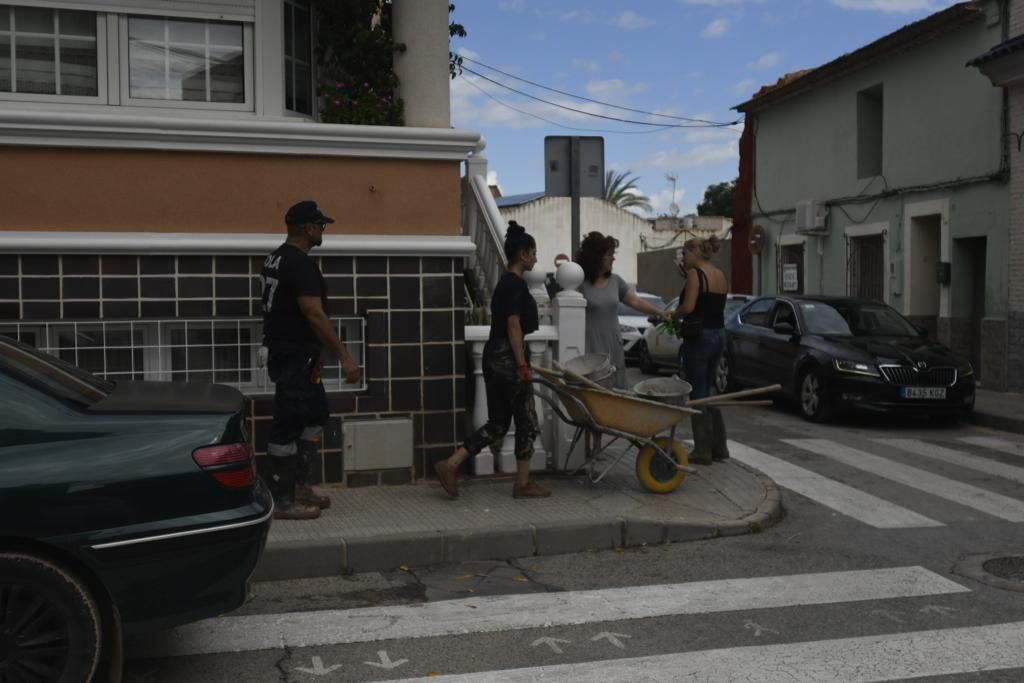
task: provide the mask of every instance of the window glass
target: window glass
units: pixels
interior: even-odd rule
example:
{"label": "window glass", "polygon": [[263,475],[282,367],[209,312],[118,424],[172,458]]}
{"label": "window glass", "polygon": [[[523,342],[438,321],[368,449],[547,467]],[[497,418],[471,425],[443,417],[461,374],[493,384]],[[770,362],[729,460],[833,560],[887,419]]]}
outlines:
{"label": "window glass", "polygon": [[60,359],[41,352],[34,348],[9,339],[0,339],[0,368],[21,376],[43,387],[52,394],[78,403],[91,404],[101,399],[113,390],[114,384],[66,363]]}
{"label": "window glass", "polygon": [[745,324],[766,327],[768,324],[768,317],[775,300],[770,298],[758,300],[754,302],[741,312],[740,316],[741,322]]}
{"label": "window glass", "polygon": [[199,102],[245,103],[245,61],[242,24],[229,22],[141,17],[128,17],[129,49],[129,97],[136,99],[145,99]]}
{"label": "window glass", "polygon": [[46,9],[42,8],[0,5],[0,92],[49,95],[96,96],[98,92],[98,71],[96,15],[90,12]]}
{"label": "window glass", "polygon": [[907,337],[918,336],[918,331],[914,326],[895,310],[888,306],[877,304],[860,305],[853,303],[835,303],[835,308],[848,324],[853,334],[860,336]]}
{"label": "window glass", "polygon": [[794,310],[790,304],[785,302],[780,302],[776,307],[774,313],[774,317],[772,322],[772,326],[781,323],[786,323],[792,325],[795,329],[797,326],[796,315]]}
{"label": "window glass", "polygon": [[304,114],[313,115],[312,48],[312,25],[308,0],[285,0],[284,42],[285,46],[285,105],[288,110]]}
{"label": "window glass", "polygon": [[833,306],[820,302],[801,302],[800,307],[808,332],[814,334],[833,336],[851,336],[852,332],[846,319]]}

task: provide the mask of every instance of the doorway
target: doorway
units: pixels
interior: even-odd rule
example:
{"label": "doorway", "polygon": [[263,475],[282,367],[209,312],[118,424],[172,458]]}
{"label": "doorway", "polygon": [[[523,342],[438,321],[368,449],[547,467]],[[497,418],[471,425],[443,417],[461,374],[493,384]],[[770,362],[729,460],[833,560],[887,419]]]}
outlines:
{"label": "doorway", "polygon": [[856,297],[880,301],[885,301],[885,272],[884,235],[880,234],[850,238],[850,262],[849,266],[850,280],[850,294]]}
{"label": "doorway", "polygon": [[805,293],[804,284],[804,253],[805,245],[801,243],[785,245],[781,247],[778,289],[779,293],[794,294],[801,294]]}
{"label": "doorway", "polygon": [[953,239],[953,274],[952,303],[953,325],[964,328],[954,335],[955,339],[962,340],[953,349],[968,357],[979,380],[983,375],[981,347],[982,347],[982,321],[985,316],[985,280],[987,239],[983,237]]}
{"label": "doorway", "polygon": [[938,319],[940,313],[941,289],[937,277],[937,267],[941,257],[942,220],[941,213],[911,217],[910,222],[908,252],[906,257],[909,261],[908,276],[910,280],[910,294],[908,316],[916,323],[926,328],[933,335],[937,335]]}

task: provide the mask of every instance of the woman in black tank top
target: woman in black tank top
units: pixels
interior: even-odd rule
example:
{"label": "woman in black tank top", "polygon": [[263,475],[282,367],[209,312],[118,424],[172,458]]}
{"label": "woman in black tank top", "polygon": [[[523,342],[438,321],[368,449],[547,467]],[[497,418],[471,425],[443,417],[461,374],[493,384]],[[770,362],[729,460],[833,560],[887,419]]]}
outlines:
{"label": "woman in black tank top", "polygon": [[[693,238],[685,243],[683,250],[684,263],[687,268],[687,282],[680,296],[679,305],[672,316],[683,321],[684,338],[682,348],[683,369],[686,379],[692,386],[690,398],[694,400],[708,397],[714,389],[716,376],[725,345],[724,322],[724,309],[727,296],[725,291],[712,291],[712,279],[720,290],[725,278],[717,268],[711,264],[711,257],[720,249],[720,240],[713,236],[707,239]],[[695,447],[688,458],[691,463],[710,465],[713,460],[728,459],[724,422],[720,410],[710,407],[691,417]]]}

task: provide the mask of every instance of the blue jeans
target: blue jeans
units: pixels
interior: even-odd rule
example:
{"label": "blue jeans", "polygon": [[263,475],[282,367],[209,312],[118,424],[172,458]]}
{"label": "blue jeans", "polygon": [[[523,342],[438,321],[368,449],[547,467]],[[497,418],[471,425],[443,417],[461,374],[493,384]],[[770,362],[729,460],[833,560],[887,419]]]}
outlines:
{"label": "blue jeans", "polygon": [[692,387],[690,398],[694,400],[708,397],[715,388],[715,379],[725,344],[725,334],[723,329],[704,329],[700,338],[686,340],[683,344],[683,359],[685,379]]}

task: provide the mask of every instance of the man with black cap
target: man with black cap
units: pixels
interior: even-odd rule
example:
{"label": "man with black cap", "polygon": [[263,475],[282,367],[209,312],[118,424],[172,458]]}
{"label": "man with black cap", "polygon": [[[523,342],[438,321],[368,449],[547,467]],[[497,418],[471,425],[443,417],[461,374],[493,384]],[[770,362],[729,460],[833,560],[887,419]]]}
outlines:
{"label": "man with black cap", "polygon": [[309,485],[309,474],[329,412],[325,390],[320,379],[322,349],[326,347],[339,359],[347,383],[359,382],[362,372],[338,337],[326,311],[327,303],[326,284],[316,263],[308,254],[311,248],[322,245],[324,229],[335,220],[324,215],[314,201],[301,201],[290,208],[285,217],[287,241],[266,257],[260,277],[263,287],[264,346],[269,350],[267,365],[270,378],[275,384],[274,412],[267,448],[271,472],[270,486],[275,500],[275,519],[315,519],[330,503],[329,497],[317,495]]}

